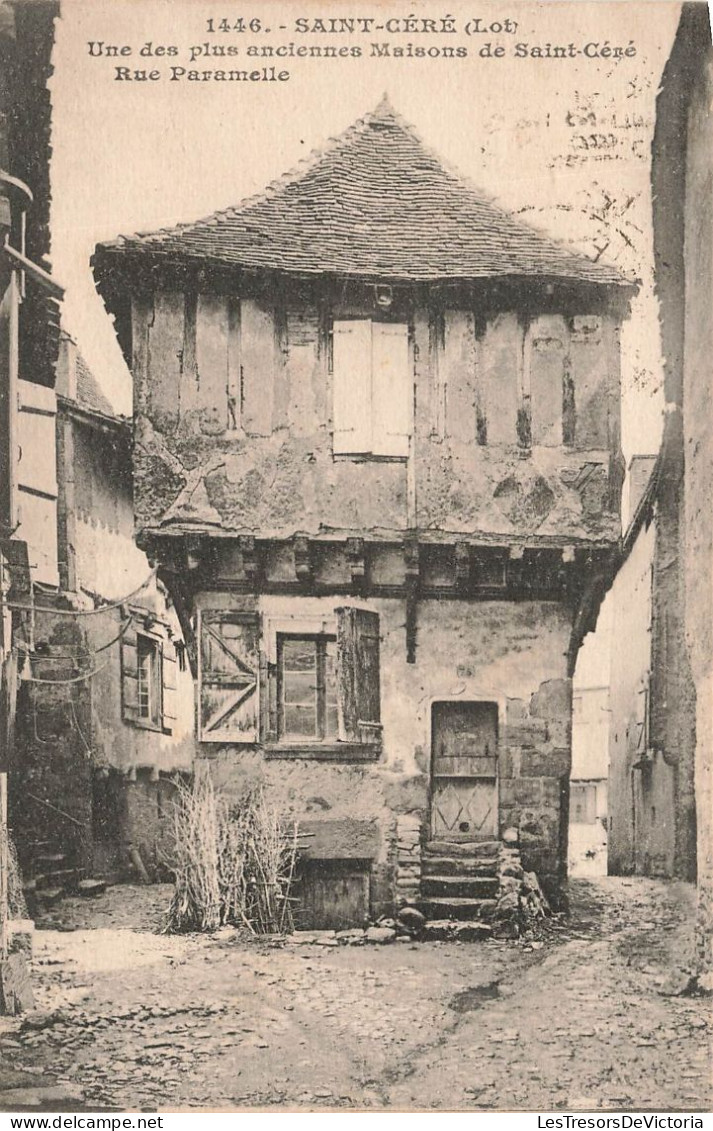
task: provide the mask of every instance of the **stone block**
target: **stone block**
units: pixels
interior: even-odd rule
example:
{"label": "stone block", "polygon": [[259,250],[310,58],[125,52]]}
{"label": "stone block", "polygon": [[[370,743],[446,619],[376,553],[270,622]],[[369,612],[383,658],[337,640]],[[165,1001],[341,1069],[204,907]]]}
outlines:
{"label": "stone block", "polygon": [[522,699],[508,698],[506,702],[506,722],[509,725],[525,718],[527,714],[527,708],[525,703]]}
{"label": "stone block", "polygon": [[508,746],[536,746],[549,741],[549,722],[544,719],[531,717],[519,721],[506,727],[505,740]]}
{"label": "stone block", "polygon": [[538,690],[532,697],[530,705],[530,716],[537,716],[547,719],[566,719],[571,717],[571,681],[567,679],[556,679],[547,681],[541,684]]}
{"label": "stone block", "polygon": [[464,922],[458,924],[455,928],[455,940],[463,942],[480,941],[492,937],[493,929],[490,925],[480,922]]}
{"label": "stone block", "polygon": [[398,924],[411,934],[419,934],[424,928],[426,921],[425,916],[416,908],[407,906],[400,910],[398,918]]}
{"label": "stone block", "polygon": [[408,813],[413,814],[415,810],[426,811],[428,803],[429,777],[425,774],[395,778],[384,778],[384,800],[387,807],[393,812],[400,814]]}
{"label": "stone block", "polygon": [[572,727],[571,716],[548,720],[549,737],[552,744],[558,748],[569,748],[571,745]]}
{"label": "stone block", "polygon": [[[540,779],[536,777],[518,778],[513,783],[513,794],[516,804],[528,806],[540,806],[542,799],[542,784]],[[522,827],[522,819],[520,823]]]}
{"label": "stone block", "polygon": [[365,933],[365,938],[368,943],[374,943],[381,944],[388,943],[394,940],[396,936],[395,929],[387,927],[369,927]]}
{"label": "stone block", "polygon": [[412,831],[420,835],[422,820],[420,814],[410,813],[405,813],[397,815],[396,825],[399,836],[408,831]]}
{"label": "stone block", "polygon": [[431,920],[426,923],[423,934],[424,939],[430,941],[442,941],[451,938],[454,932],[455,924],[448,920]]}
{"label": "stone block", "polygon": [[568,774],[571,766],[571,755],[569,749],[540,749],[530,747],[522,750],[521,761],[521,772],[524,777],[553,777],[558,778]]}
{"label": "stone block", "polygon": [[542,802],[545,807],[553,812],[559,812],[561,805],[562,783],[562,778],[546,778],[542,782]]}

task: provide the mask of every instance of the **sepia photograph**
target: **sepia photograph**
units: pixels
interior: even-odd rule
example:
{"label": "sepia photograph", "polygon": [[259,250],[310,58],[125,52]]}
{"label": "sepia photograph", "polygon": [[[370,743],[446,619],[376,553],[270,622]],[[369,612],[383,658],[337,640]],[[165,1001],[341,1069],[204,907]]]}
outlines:
{"label": "sepia photograph", "polygon": [[713,1097],[713,56],[708,4],[667,0],[456,0],[452,3],[326,0],[0,0],[0,1127],[165,1128],[216,1113],[413,1113],[524,1116],[520,1127],[704,1128]]}

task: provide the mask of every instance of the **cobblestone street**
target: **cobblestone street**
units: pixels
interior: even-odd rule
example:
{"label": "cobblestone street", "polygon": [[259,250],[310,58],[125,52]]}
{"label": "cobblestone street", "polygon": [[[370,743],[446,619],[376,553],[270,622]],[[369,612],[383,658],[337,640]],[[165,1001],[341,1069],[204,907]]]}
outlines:
{"label": "cobblestone street", "polygon": [[67,900],[55,913],[55,929],[37,931],[33,969],[37,1010],[24,1018],[0,1020],[0,1108],[157,1110],[284,1109],[505,1110],[708,1110],[711,1097],[711,999],[681,995],[680,967],[690,946],[694,890],[688,885],[613,878],[572,884],[572,917],[555,923],[538,942],[441,943],[341,946],[327,937],[316,943],[250,940],[228,928],[212,936],[167,936],[157,933],[170,888],[114,887],[95,901]]}

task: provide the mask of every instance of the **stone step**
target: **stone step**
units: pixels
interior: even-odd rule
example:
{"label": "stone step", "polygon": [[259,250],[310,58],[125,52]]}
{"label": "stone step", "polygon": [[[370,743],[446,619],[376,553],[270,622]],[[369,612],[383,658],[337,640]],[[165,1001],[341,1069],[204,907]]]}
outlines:
{"label": "stone step", "polygon": [[497,857],[500,847],[500,842],[492,840],[473,840],[463,841],[441,840],[432,840],[425,845],[423,851],[425,855],[437,855],[452,857],[487,858]]}
{"label": "stone step", "polygon": [[421,892],[424,897],[449,897],[453,896],[479,899],[497,896],[499,886],[499,881],[497,877],[467,876],[434,876],[430,875],[422,877],[421,886]]}
{"label": "stone step", "polygon": [[36,887],[38,891],[50,888],[61,887],[68,891],[76,889],[80,876],[77,870],[72,868],[65,868],[46,872],[35,877]]}
{"label": "stone step", "polygon": [[107,884],[105,880],[90,878],[79,881],[78,890],[79,895],[86,897],[93,897],[103,894],[106,890]]}
{"label": "stone step", "polygon": [[434,897],[422,897],[417,903],[417,907],[426,917],[428,921],[445,919],[462,921],[469,920],[488,919],[492,914],[496,905],[496,899],[483,898],[479,899],[452,896]]}
{"label": "stone step", "polygon": [[497,875],[498,858],[495,856],[490,859],[475,857],[460,857],[427,855],[423,857],[421,863],[421,875],[451,876],[493,877]]}
{"label": "stone step", "polygon": [[54,853],[43,853],[39,854],[34,857],[34,865],[40,871],[47,871],[53,868],[59,868],[66,862],[66,854],[59,852]]}
{"label": "stone step", "polygon": [[42,906],[52,906],[59,902],[67,892],[62,888],[47,888],[35,891],[35,897]]}
{"label": "stone step", "polygon": [[420,940],[438,941],[445,940],[452,940],[466,942],[482,941],[492,937],[492,927],[481,920],[467,920],[461,921],[449,919],[427,921],[419,937]]}

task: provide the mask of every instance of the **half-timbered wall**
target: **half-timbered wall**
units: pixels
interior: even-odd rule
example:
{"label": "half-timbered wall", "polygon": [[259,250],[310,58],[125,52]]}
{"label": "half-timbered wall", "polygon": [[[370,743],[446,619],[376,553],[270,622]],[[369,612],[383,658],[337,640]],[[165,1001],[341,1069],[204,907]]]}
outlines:
{"label": "half-timbered wall", "polygon": [[[617,536],[619,485],[619,367],[617,318],[593,299],[532,311],[441,305],[425,294],[396,294],[387,309],[380,309],[369,288],[344,287],[322,300],[301,288],[247,296],[164,290],[135,297],[133,308],[133,356],[137,415],[136,500],[138,526],[146,529],[189,522],[284,537],[317,530],[398,532],[413,525],[472,534],[538,534],[577,538]],[[410,488],[406,462],[409,456],[415,491]]]}

